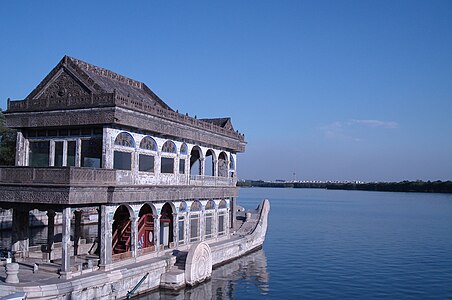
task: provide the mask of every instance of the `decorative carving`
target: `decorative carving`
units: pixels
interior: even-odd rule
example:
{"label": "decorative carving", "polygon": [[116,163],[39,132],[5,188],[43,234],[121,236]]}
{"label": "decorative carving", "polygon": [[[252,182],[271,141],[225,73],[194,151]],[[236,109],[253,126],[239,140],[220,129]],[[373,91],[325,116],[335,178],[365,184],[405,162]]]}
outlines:
{"label": "decorative carving", "polygon": [[140,148],[143,149],[155,151],[157,151],[157,145],[154,139],[148,136],[147,136],[143,138],[140,143]]}
{"label": "decorative carving", "polygon": [[122,132],[118,134],[115,140],[115,145],[116,145],[135,148],[135,143],[134,138],[128,133],[126,132]]}
{"label": "decorative carving", "polygon": [[162,152],[167,153],[176,153],[176,145],[171,141],[169,140],[165,142],[162,147]]}
{"label": "decorative carving", "polygon": [[186,284],[192,286],[198,283],[202,282],[211,277],[212,271],[212,255],[210,247],[206,242],[201,242],[196,244],[191,247],[187,257],[185,268],[185,276]]}
{"label": "decorative carving", "polygon": [[89,95],[89,92],[82,86],[70,75],[67,72],[63,71],[44,89],[44,91],[39,94],[37,98],[40,99],[52,99],[57,98],[76,97],[80,97]]}
{"label": "decorative carving", "polygon": [[188,153],[188,147],[186,143],[183,143],[181,146],[180,150],[180,154],[183,155],[187,155]]}
{"label": "decorative carving", "polygon": [[116,73],[106,69],[99,67],[71,57],[71,61],[80,68],[87,71],[95,74],[101,76],[109,78],[136,88],[142,88],[142,83],[138,81],[131,79]]}

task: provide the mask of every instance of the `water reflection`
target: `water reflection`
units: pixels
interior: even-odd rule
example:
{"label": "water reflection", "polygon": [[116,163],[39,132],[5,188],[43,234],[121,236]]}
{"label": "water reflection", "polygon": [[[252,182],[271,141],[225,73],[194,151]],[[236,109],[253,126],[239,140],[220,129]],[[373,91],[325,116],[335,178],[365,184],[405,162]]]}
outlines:
{"label": "water reflection", "polygon": [[258,297],[269,294],[269,276],[267,270],[267,260],[264,251],[261,249],[217,268],[213,270],[211,280],[192,288],[188,288],[176,292],[165,290],[158,291],[138,297],[137,299],[144,300],[155,300],[159,299],[176,300],[220,299],[234,299],[243,292],[244,287],[247,290],[252,289],[252,294]]}

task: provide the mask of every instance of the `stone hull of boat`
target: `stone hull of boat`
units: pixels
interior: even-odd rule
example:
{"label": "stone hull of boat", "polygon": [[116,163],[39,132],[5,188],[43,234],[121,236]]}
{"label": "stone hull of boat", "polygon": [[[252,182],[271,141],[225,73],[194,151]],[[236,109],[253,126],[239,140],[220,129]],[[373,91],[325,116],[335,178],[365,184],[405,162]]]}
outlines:
{"label": "stone hull of boat", "polygon": [[[176,257],[169,252],[167,254],[144,261],[138,262],[107,271],[97,271],[68,280],[63,280],[55,278],[54,282],[44,285],[39,285],[32,283],[11,285],[0,283],[0,298],[16,293],[26,293],[26,299],[56,299],[60,300],[67,299],[125,299],[128,292],[135,288],[147,273],[146,279],[136,289],[134,296],[157,289],[162,286],[162,276],[175,267]],[[227,239],[210,243],[202,242],[210,247],[211,255],[211,267],[222,265],[261,247],[264,242],[267,228],[270,205],[268,200],[264,200],[258,208],[255,214],[247,214],[248,218],[238,230]],[[180,288],[185,285],[179,281],[175,288]]]}

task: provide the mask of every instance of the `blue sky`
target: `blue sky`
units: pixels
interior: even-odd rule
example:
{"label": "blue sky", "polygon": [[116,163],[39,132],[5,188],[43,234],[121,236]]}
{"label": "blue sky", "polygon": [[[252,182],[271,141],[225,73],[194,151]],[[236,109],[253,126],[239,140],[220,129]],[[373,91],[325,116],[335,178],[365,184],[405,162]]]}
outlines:
{"label": "blue sky", "polygon": [[6,109],[6,98],[21,99],[27,96],[63,56],[67,54],[144,82],[174,109],[201,117],[232,117],[234,126],[246,135],[247,151],[238,158],[239,177],[253,179],[291,179],[310,180],[353,180],[376,181],[423,180],[452,180],[452,1],[300,1],[149,1],[9,1],[2,3],[0,15],[0,107]]}

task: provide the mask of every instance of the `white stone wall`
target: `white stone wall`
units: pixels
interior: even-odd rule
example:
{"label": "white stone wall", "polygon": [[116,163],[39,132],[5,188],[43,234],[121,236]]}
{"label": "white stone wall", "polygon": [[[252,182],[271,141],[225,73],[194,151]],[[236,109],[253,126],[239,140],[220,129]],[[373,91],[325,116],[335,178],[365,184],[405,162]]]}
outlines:
{"label": "white stone wall", "polygon": [[[209,150],[215,154],[213,158],[215,165],[217,163],[220,153],[224,152],[228,160],[228,167],[229,169],[231,155],[233,156],[236,164],[236,154],[223,150],[210,148],[190,143],[186,143],[188,149],[187,154],[180,153],[180,149],[184,142],[175,140],[171,140],[176,145],[177,151],[175,154],[162,152],[162,146],[168,139],[162,138],[124,130],[109,128],[104,128],[104,135],[103,164],[105,168],[113,169],[114,151],[118,151],[131,153],[132,161],[132,170],[118,170],[118,184],[133,184],[144,185],[148,184],[155,185],[185,185],[189,184],[190,172],[190,154],[194,146],[201,148],[201,160],[204,164],[204,159]],[[154,156],[154,172],[143,172],[139,171],[139,154],[145,154]],[[115,145],[115,138],[122,132],[126,132],[132,136],[135,143],[135,147],[127,147]],[[162,157],[174,158],[174,172],[170,174],[161,173],[161,167],[160,162]],[[156,142],[158,151],[145,150],[140,148],[140,143],[144,137],[151,137]],[[179,174],[179,159],[185,159],[185,167],[184,174]],[[218,174],[218,165],[215,166],[216,174]],[[206,166],[202,166],[203,171]]]}

